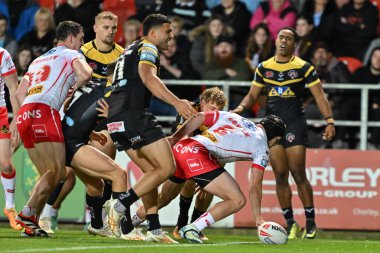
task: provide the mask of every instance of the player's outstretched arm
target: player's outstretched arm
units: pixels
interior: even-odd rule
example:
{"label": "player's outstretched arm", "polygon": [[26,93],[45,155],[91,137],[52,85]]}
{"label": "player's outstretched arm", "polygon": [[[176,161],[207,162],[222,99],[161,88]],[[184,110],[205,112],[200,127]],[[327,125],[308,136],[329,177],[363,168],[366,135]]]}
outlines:
{"label": "player's outstretched arm", "polygon": [[252,107],[259,97],[261,93],[261,89],[263,88],[253,85],[252,85],[249,92],[244,98],[239,105],[234,109],[230,112],[238,113],[236,114],[241,114],[245,109],[250,108]]}
{"label": "player's outstretched arm", "polygon": [[254,219],[256,223],[257,226],[260,226],[264,221],[261,215],[262,192],[262,183],[264,174],[264,170],[259,169],[255,168],[251,168],[251,174],[249,182],[249,197],[252,211],[254,215]]}
{"label": "player's outstretched arm", "polygon": [[194,116],[190,118],[183,124],[181,128],[180,128],[171,136],[172,140],[172,141],[176,142],[183,138],[184,136],[188,135],[193,132],[200,127],[203,123],[205,119],[205,115],[203,112],[199,112]]}

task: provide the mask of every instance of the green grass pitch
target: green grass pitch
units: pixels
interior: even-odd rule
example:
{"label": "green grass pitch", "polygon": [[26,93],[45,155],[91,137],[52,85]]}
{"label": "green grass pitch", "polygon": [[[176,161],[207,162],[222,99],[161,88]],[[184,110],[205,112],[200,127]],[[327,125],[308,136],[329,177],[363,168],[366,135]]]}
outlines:
{"label": "green grass pitch", "polygon": [[[289,241],[287,245],[265,245],[260,242],[256,234],[256,229],[206,229],[205,233],[211,240],[200,245],[196,244],[189,244],[184,240],[179,240],[180,244],[164,244],[141,242],[134,242],[96,236],[90,236],[82,230],[82,226],[74,225],[61,225],[59,230],[51,238],[30,238],[20,237],[20,232],[8,228],[6,223],[0,223],[0,253],[16,253],[43,252],[60,253],[58,252],[83,253],[88,252],[95,253],[99,252],[116,253],[126,252],[141,253],[146,253],[150,252],[159,253],[163,252],[168,253],[198,252],[217,253],[229,253],[233,252],[242,253],[289,253],[307,253],[311,252],[322,253],[349,253],[353,252],[364,253],[380,253],[380,232],[348,232],[326,231],[319,231],[315,240],[308,240],[298,239]],[[164,228],[168,231],[172,231],[172,228]]]}

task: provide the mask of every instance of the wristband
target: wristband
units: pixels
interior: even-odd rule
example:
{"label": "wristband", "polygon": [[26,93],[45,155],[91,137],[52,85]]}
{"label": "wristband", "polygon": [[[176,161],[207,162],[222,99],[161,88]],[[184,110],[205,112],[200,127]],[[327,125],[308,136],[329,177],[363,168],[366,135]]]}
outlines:
{"label": "wristband", "polygon": [[335,126],[334,122],[331,122],[327,123],[327,127],[329,125]]}

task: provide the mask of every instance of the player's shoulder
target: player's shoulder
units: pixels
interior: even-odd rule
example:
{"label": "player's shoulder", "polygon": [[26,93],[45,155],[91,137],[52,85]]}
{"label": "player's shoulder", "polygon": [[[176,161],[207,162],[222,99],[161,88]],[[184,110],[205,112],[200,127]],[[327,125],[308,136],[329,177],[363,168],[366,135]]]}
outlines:
{"label": "player's shoulder", "polygon": [[276,63],[275,58],[276,57],[272,57],[268,59],[264,61],[263,60],[260,64],[259,62],[258,68],[265,68],[269,66],[274,63]]}
{"label": "player's shoulder", "polygon": [[140,47],[144,49],[150,49],[158,52],[158,50],[155,44],[145,39],[142,39],[139,44]]}
{"label": "player's shoulder", "polygon": [[294,56],[294,59],[292,61],[293,63],[300,66],[301,67],[305,66],[306,65],[311,66],[309,65],[311,64],[297,56]]}
{"label": "player's shoulder", "polygon": [[95,45],[94,45],[93,41],[89,41],[91,42],[88,42],[81,46],[80,51],[85,55],[92,50],[95,49]]}
{"label": "player's shoulder", "polygon": [[119,52],[120,54],[124,52],[124,48],[118,44],[116,42],[115,44],[115,51]]}

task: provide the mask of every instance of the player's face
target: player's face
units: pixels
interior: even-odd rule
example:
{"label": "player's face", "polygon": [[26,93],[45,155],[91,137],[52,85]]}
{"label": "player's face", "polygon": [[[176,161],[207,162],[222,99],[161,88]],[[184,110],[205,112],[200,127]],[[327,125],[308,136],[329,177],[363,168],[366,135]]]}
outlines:
{"label": "player's face", "polygon": [[281,55],[279,56],[287,57],[293,54],[295,47],[296,44],[294,35],[292,31],[288,30],[281,30],[278,35],[276,39],[276,54]]}
{"label": "player's face", "polygon": [[224,108],[220,108],[216,103],[217,102],[212,101],[206,102],[202,100],[200,104],[201,110],[203,112],[214,111],[221,110]]}
{"label": "player's face", "polygon": [[101,42],[106,44],[111,46],[114,42],[114,38],[117,31],[117,22],[116,20],[106,19],[100,19],[94,26],[94,30],[96,34],[96,40],[100,40]]}
{"label": "player's face", "polygon": [[167,50],[169,47],[169,41],[174,37],[171,26],[169,23],[165,23],[160,26],[161,27],[156,28],[155,33],[155,43],[158,49],[161,50]]}
{"label": "player's face", "polygon": [[84,34],[82,30],[76,37],[72,36],[71,40],[71,44],[69,48],[73,50],[77,50],[78,51],[83,44],[84,42]]}

